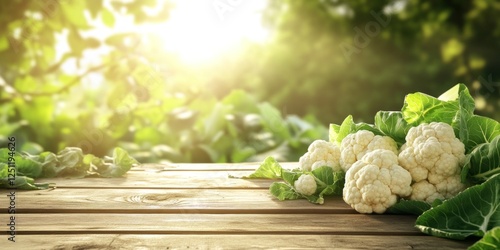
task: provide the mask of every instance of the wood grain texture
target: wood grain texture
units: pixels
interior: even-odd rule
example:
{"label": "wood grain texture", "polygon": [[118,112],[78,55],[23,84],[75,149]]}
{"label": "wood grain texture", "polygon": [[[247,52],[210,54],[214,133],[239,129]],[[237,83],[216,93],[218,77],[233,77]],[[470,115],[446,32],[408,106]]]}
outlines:
{"label": "wood grain texture", "polygon": [[173,171],[151,171],[130,171],[124,177],[116,178],[83,178],[79,179],[59,178],[43,178],[37,179],[37,182],[55,183],[54,187],[61,188],[93,188],[136,189],[140,188],[157,189],[164,189],[171,188],[178,189],[182,188],[187,189],[194,188],[215,189],[267,189],[275,180],[259,179],[243,179],[229,178],[229,175],[241,177],[250,175],[253,171],[228,171],[224,170],[220,171],[189,171],[185,170]]}
{"label": "wood grain texture", "polygon": [[[5,239],[0,242],[0,249],[224,249],[296,249],[311,248],[334,249],[466,249],[475,240],[455,241],[424,235],[414,228],[415,216],[391,215],[369,215],[359,214],[344,202],[340,196],[325,198],[325,205],[314,205],[305,200],[279,201],[271,196],[268,189],[273,180],[245,180],[228,178],[229,174],[239,176],[248,175],[258,167],[258,163],[241,164],[146,164],[135,167],[122,178],[48,179],[36,180],[56,183],[56,189],[29,191],[16,190],[16,243],[9,242],[4,230]],[[0,221],[9,222],[8,209],[1,209]],[[0,190],[0,203],[6,205],[8,190]],[[284,163],[284,168],[297,168],[298,163]]]}
{"label": "wood grain texture", "polygon": [[443,250],[456,250],[465,249],[473,243],[469,241],[455,241],[444,239],[437,240],[430,236],[389,236],[337,235],[275,235],[271,234],[253,235],[167,235],[145,234],[140,235],[100,234],[63,234],[59,235],[45,234],[38,235],[19,235],[17,243],[8,243],[2,246],[2,249],[14,250],[23,249],[57,250],[76,249],[149,249],[271,249],[362,249],[399,250],[403,249],[424,250],[438,249]]}
{"label": "wood grain texture", "polygon": [[[84,234],[100,232],[128,234],[142,233],[181,234],[254,234],[258,233],[299,234],[374,235],[423,235],[413,225],[416,217],[405,215],[381,215],[373,216],[361,214],[253,214],[146,214],[85,214],[76,213],[72,214],[16,214],[16,221],[18,234],[61,233],[67,233],[71,232]],[[8,221],[8,214],[0,216],[1,221]]]}
{"label": "wood grain texture", "polygon": [[[259,162],[247,162],[245,163],[229,163],[225,164],[209,163],[178,163],[156,164],[149,163],[140,165],[131,169],[131,171],[195,171],[253,171],[259,167],[261,163]],[[293,169],[299,167],[299,162],[285,162],[279,164],[286,169]]]}
{"label": "wood grain texture", "polygon": [[[17,213],[56,213],[75,212],[98,213],[356,213],[353,209],[344,202],[341,197],[328,197],[323,205],[314,205],[305,200],[297,200],[282,202],[272,197],[267,189],[247,189],[241,190],[213,189],[85,189],[57,189],[26,191],[18,191],[16,195]],[[8,190],[1,190],[0,197],[8,194]]]}

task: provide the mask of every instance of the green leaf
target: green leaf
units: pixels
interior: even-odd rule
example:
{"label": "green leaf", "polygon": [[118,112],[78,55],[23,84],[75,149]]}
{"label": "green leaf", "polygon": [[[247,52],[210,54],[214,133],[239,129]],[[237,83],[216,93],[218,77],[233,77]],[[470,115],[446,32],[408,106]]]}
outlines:
{"label": "green leaf", "polygon": [[476,147],[467,157],[466,162],[463,168],[461,173],[462,181],[468,180],[475,183],[480,183],[485,181],[492,176],[500,172],[500,135],[495,137],[490,143],[484,143]]}
{"label": "green leaf", "polygon": [[333,143],[337,143],[337,138],[340,131],[340,125],[334,124],[330,124],[329,129],[329,141]]}
{"label": "green leaf", "polygon": [[500,123],[497,121],[487,117],[477,115],[473,115],[468,119],[467,124],[468,136],[468,140],[465,144],[466,150],[467,152],[472,149],[479,144],[491,142],[496,136],[500,135]]}
{"label": "green leaf", "polygon": [[[7,148],[0,148],[0,162],[3,163],[11,162],[15,163],[16,171],[16,176],[26,176],[31,178],[35,178],[39,177],[42,172],[42,164],[38,161],[38,157],[31,155],[27,153],[12,152]],[[13,156],[11,160],[9,162],[9,157]]]}
{"label": "green leaf", "polygon": [[248,179],[256,178],[277,179],[281,179],[282,177],[282,173],[283,169],[279,163],[272,157],[267,157],[259,167],[256,171],[248,176],[241,178]]}
{"label": "green leaf", "polygon": [[[441,94],[438,98],[439,100],[446,101],[454,101],[458,100],[460,96],[464,94],[463,91],[467,91],[468,94],[468,90],[465,84],[458,84]],[[470,96],[470,100],[472,100],[472,104],[474,102],[473,98],[469,95]],[[475,108],[473,107],[472,107],[470,108]]]}
{"label": "green leaf", "polygon": [[376,135],[384,135],[382,132],[373,125],[371,124],[360,122],[362,123],[355,123],[351,128],[351,132],[349,133],[354,133],[358,131],[363,130],[369,131],[375,134]]}
{"label": "green leaf", "polygon": [[50,152],[44,152],[40,154],[40,158],[44,161],[42,161],[42,173],[40,177],[49,178],[58,176],[60,172],[65,169],[60,165],[60,164],[55,154]]}
{"label": "green leaf", "polygon": [[17,175],[30,177],[31,178],[35,178],[39,177],[42,172],[42,164],[34,159],[36,158],[31,158],[26,154],[19,154],[19,155],[15,157],[17,171]]}
{"label": "green leaf", "polygon": [[[94,168],[99,175],[103,177],[119,177],[129,171],[134,164],[138,164],[138,162],[125,151],[121,148],[118,147],[113,150],[112,162],[101,161],[96,164]],[[92,162],[95,163],[95,161]]]}
{"label": "green leaf", "polygon": [[281,112],[277,109],[268,103],[263,103],[258,106],[264,127],[274,135],[281,139],[290,139],[290,134],[287,127],[286,128],[286,123],[282,117]]}
{"label": "green leaf", "polygon": [[402,110],[403,116],[407,123],[411,125],[417,125],[422,123],[439,122],[443,122],[451,125],[453,121],[459,108],[457,101],[443,101],[429,95],[423,93],[417,92],[418,93],[409,94],[406,96]]}
{"label": "green leaf", "polygon": [[396,203],[396,204],[392,206],[387,209],[386,213],[395,214],[407,214],[420,215],[431,208],[431,205],[426,202],[422,201],[410,200],[401,200]]}
{"label": "green leaf", "polygon": [[469,188],[450,199],[445,201],[440,205],[423,213],[416,221],[416,227],[422,232],[436,236],[454,239],[464,239],[470,235],[482,236],[489,230],[500,225],[500,173],[489,179],[481,185],[477,185]]}
{"label": "green leaf", "polygon": [[290,186],[285,183],[277,182],[273,182],[275,183],[272,183],[269,190],[272,195],[282,201],[285,200],[293,200],[301,198],[302,196],[298,193]]}
{"label": "green leaf", "polygon": [[59,163],[54,171],[57,173],[57,177],[64,177],[81,178],[86,176],[89,169],[88,165],[84,164],[83,160],[84,156],[82,151],[80,148],[72,147],[67,147],[61,151],[57,155],[57,160]]}
{"label": "green leaf", "polygon": [[474,112],[475,106],[474,100],[466,86],[463,84],[457,84],[437,98],[419,92],[407,95],[402,109],[403,117],[410,125],[417,125],[422,123],[439,122],[443,122],[451,125],[454,129],[455,133],[465,145],[468,139],[470,128],[469,129],[467,122]]}
{"label": "green leaf", "polygon": [[400,145],[404,144],[406,135],[411,127],[406,121],[403,117],[403,113],[398,111],[379,111],[375,116],[375,127],[383,133],[383,134],[392,138]]}
{"label": "green leaf", "polygon": [[[467,122],[473,115],[475,107],[475,103],[473,98],[470,94],[466,86],[462,84],[460,84],[453,88],[454,92],[458,92],[458,96],[456,99],[454,95],[444,96],[447,98],[453,98],[458,100],[459,109],[451,125],[454,127],[455,132],[460,140],[465,144],[467,143],[469,136],[469,130]],[[440,98],[444,98],[442,95]]]}
{"label": "green leaf", "polygon": [[101,18],[104,24],[109,27],[113,27],[115,23],[115,18],[113,14],[106,8],[102,8],[101,13]]}
{"label": "green leaf", "polygon": [[0,178],[0,189],[10,189],[15,188],[13,189],[30,190],[37,190],[46,189],[50,187],[50,183],[35,183],[34,179],[26,176],[17,176],[14,180],[14,185],[11,185],[12,182],[7,178]]}
{"label": "green leaf", "polygon": [[[138,41],[139,38],[133,33],[119,33],[117,34],[113,34],[106,38],[105,43],[112,46],[119,48],[134,47],[136,46],[139,40]],[[125,42],[128,38],[132,41],[130,45],[131,46],[125,46]]]}
{"label": "green leaf", "polygon": [[468,248],[468,250],[496,250],[499,248],[500,244],[500,227],[498,226],[488,231],[483,237],[483,238]]}
{"label": "green leaf", "polygon": [[348,115],[341,124],[339,128],[339,131],[337,135],[336,141],[340,146],[340,144],[345,137],[351,133],[351,130],[354,125],[354,123],[352,115]]}
{"label": "green leaf", "polygon": [[[317,180],[317,184],[321,187],[321,186],[325,186],[334,184],[334,172],[332,168],[327,166],[324,166],[317,168],[312,171],[311,172],[316,179]],[[319,184],[318,182],[319,180]]]}
{"label": "green leaf", "polygon": [[21,176],[17,175],[18,176],[13,177],[13,171],[9,172],[9,168],[7,164],[3,162],[0,162],[0,189],[17,189],[30,190],[47,189],[50,184],[48,183],[35,183],[33,178],[25,176]]}
{"label": "green leaf", "polygon": [[256,150],[253,148],[249,147],[245,147],[241,149],[235,149],[232,154],[231,158],[232,162],[243,162],[247,160],[250,157],[256,154]]}
{"label": "green leaf", "polygon": [[71,49],[71,52],[75,55],[79,57],[81,56],[87,45],[85,41],[81,35],[80,36],[80,31],[76,29],[71,29],[67,37],[67,41]]}
{"label": "green leaf", "polygon": [[303,173],[296,171],[283,170],[282,173],[282,179],[287,183],[292,186],[293,186],[295,182]]}
{"label": "green leaf", "polygon": [[370,124],[364,123],[354,123],[353,118],[350,114],[344,120],[340,126],[336,125],[332,126],[331,124],[330,127],[330,141],[334,139],[337,144],[340,145],[343,139],[348,135],[352,133],[354,133],[361,130],[367,130],[372,132],[377,135],[383,135],[383,133],[379,131],[376,127]]}
{"label": "green leaf", "polygon": [[62,8],[62,12],[65,17],[70,23],[78,28],[82,29],[86,29],[90,27],[88,24],[86,19],[82,10],[86,9],[86,2],[82,1],[72,1],[67,3],[61,4],[58,5]]}
{"label": "green leaf", "polygon": [[258,103],[255,99],[255,97],[250,94],[249,93],[242,90],[234,90],[226,96],[221,102],[222,104],[227,105],[233,106],[236,111],[252,114],[253,113],[257,113],[259,112]]}
{"label": "green leaf", "polygon": [[316,182],[318,186],[318,190],[320,190],[318,195],[304,196],[311,202],[317,204],[324,204],[324,196],[333,195],[341,195],[342,193],[345,182],[345,173],[341,172],[334,172],[332,168],[327,166],[323,166],[316,169],[310,173],[315,177]]}
{"label": "green leaf", "polygon": [[4,36],[0,37],[0,52],[9,48],[9,42],[7,36]]}

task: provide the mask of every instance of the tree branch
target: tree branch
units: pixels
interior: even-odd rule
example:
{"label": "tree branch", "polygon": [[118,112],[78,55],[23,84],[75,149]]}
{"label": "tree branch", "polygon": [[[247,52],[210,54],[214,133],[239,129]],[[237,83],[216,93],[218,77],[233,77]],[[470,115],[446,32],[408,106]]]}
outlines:
{"label": "tree branch", "polygon": [[[49,96],[57,94],[62,93],[68,90],[79,83],[80,83],[81,79],[83,78],[90,73],[101,70],[109,65],[100,65],[93,67],[90,68],[82,74],[76,77],[76,78],[69,82],[64,86],[57,90],[45,92],[25,92],[15,91],[13,96],[10,98],[6,98],[0,99],[0,103],[3,103],[12,99],[17,96],[26,96],[36,97],[45,96]],[[1,87],[3,85],[1,84],[0,84]]]}

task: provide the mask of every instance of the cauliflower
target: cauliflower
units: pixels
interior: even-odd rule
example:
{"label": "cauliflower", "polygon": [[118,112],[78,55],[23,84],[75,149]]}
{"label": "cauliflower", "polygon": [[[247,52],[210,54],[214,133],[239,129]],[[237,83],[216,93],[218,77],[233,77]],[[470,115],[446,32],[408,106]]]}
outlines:
{"label": "cauliflower", "polygon": [[409,199],[425,201],[431,204],[436,198],[443,199],[447,199],[452,197],[465,188],[465,185],[461,183],[460,178],[461,165],[463,165],[465,158],[465,148],[463,143],[455,137],[453,128],[449,124],[438,122],[433,122],[429,124],[420,124],[419,126],[411,128],[406,136],[406,142],[402,147],[398,158],[401,165],[410,172],[413,180],[413,193]]}
{"label": "cauliflower", "polygon": [[343,170],[346,171],[350,168],[352,164],[359,160],[367,153],[374,150],[379,149],[384,149],[389,150],[397,154],[398,150],[397,144],[391,137],[385,136],[375,135],[373,132],[365,130],[361,130],[355,133],[350,134],[343,139],[341,143],[341,148],[340,163]]}
{"label": "cauliflower", "polygon": [[317,140],[310,144],[308,148],[308,152],[303,155],[299,160],[300,166],[303,171],[311,171],[315,169],[323,166],[327,166],[331,167],[335,171],[341,171],[342,169],[340,166],[340,149],[336,144],[328,142],[324,140]]}
{"label": "cauliflower", "polygon": [[392,150],[376,149],[364,155],[361,160],[355,162],[352,166],[346,173],[345,180],[345,185],[343,191],[343,197],[344,201],[360,213],[383,213],[390,207],[396,203],[399,197],[407,197],[412,193],[411,182],[411,174],[406,170],[398,165],[398,157]]}
{"label": "cauliflower", "polygon": [[317,185],[315,180],[313,176],[308,174],[302,174],[294,183],[294,187],[297,192],[304,195],[311,195],[315,193],[317,188]]}

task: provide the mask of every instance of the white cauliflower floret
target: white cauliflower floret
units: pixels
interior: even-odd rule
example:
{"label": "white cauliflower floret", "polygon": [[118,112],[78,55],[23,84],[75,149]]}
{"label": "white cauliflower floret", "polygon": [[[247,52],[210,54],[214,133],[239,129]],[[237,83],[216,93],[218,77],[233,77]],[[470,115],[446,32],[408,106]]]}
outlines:
{"label": "white cauliflower floret", "polygon": [[308,152],[303,155],[299,160],[300,166],[303,171],[311,171],[315,169],[323,166],[327,166],[331,167],[335,171],[341,171],[340,162],[340,149],[336,144],[328,142],[324,140],[316,140],[308,146]]}
{"label": "white cauliflower floret", "polygon": [[402,146],[401,151],[398,157],[401,166],[409,171],[414,182],[413,187],[414,191],[410,199],[425,201],[431,204],[436,198],[443,199],[447,199],[453,197],[459,192],[465,189],[465,185],[461,183],[460,178],[461,165],[465,162],[465,149],[464,145],[460,140],[456,138],[452,127],[448,124],[439,122],[433,122],[429,124],[421,124],[410,129],[406,137],[406,143]]}
{"label": "white cauliflower floret", "polygon": [[425,180],[423,180],[419,182],[412,185],[412,187],[413,191],[411,196],[410,197],[411,200],[418,200],[423,201],[428,200],[432,202],[436,199],[445,199],[442,195],[438,193],[436,187]]}
{"label": "white cauliflower floret", "polygon": [[352,164],[359,160],[367,153],[374,150],[379,149],[383,149],[392,151],[396,154],[398,153],[397,144],[391,137],[385,136],[375,135],[373,132],[365,130],[361,130],[355,133],[350,134],[343,139],[341,143],[341,150],[340,163],[343,170],[346,171],[350,168]]}
{"label": "white cauliflower floret", "polygon": [[294,183],[294,187],[297,192],[304,195],[311,195],[315,193],[317,188],[317,185],[315,180],[313,176],[308,174],[302,174]]}
{"label": "white cauliflower floret", "polygon": [[383,213],[390,207],[396,203],[399,197],[407,197],[412,193],[410,173],[399,165],[397,155],[391,150],[377,149],[366,154],[358,161],[353,164],[346,173],[345,180],[345,185],[343,191],[343,197],[344,201],[360,213]]}

